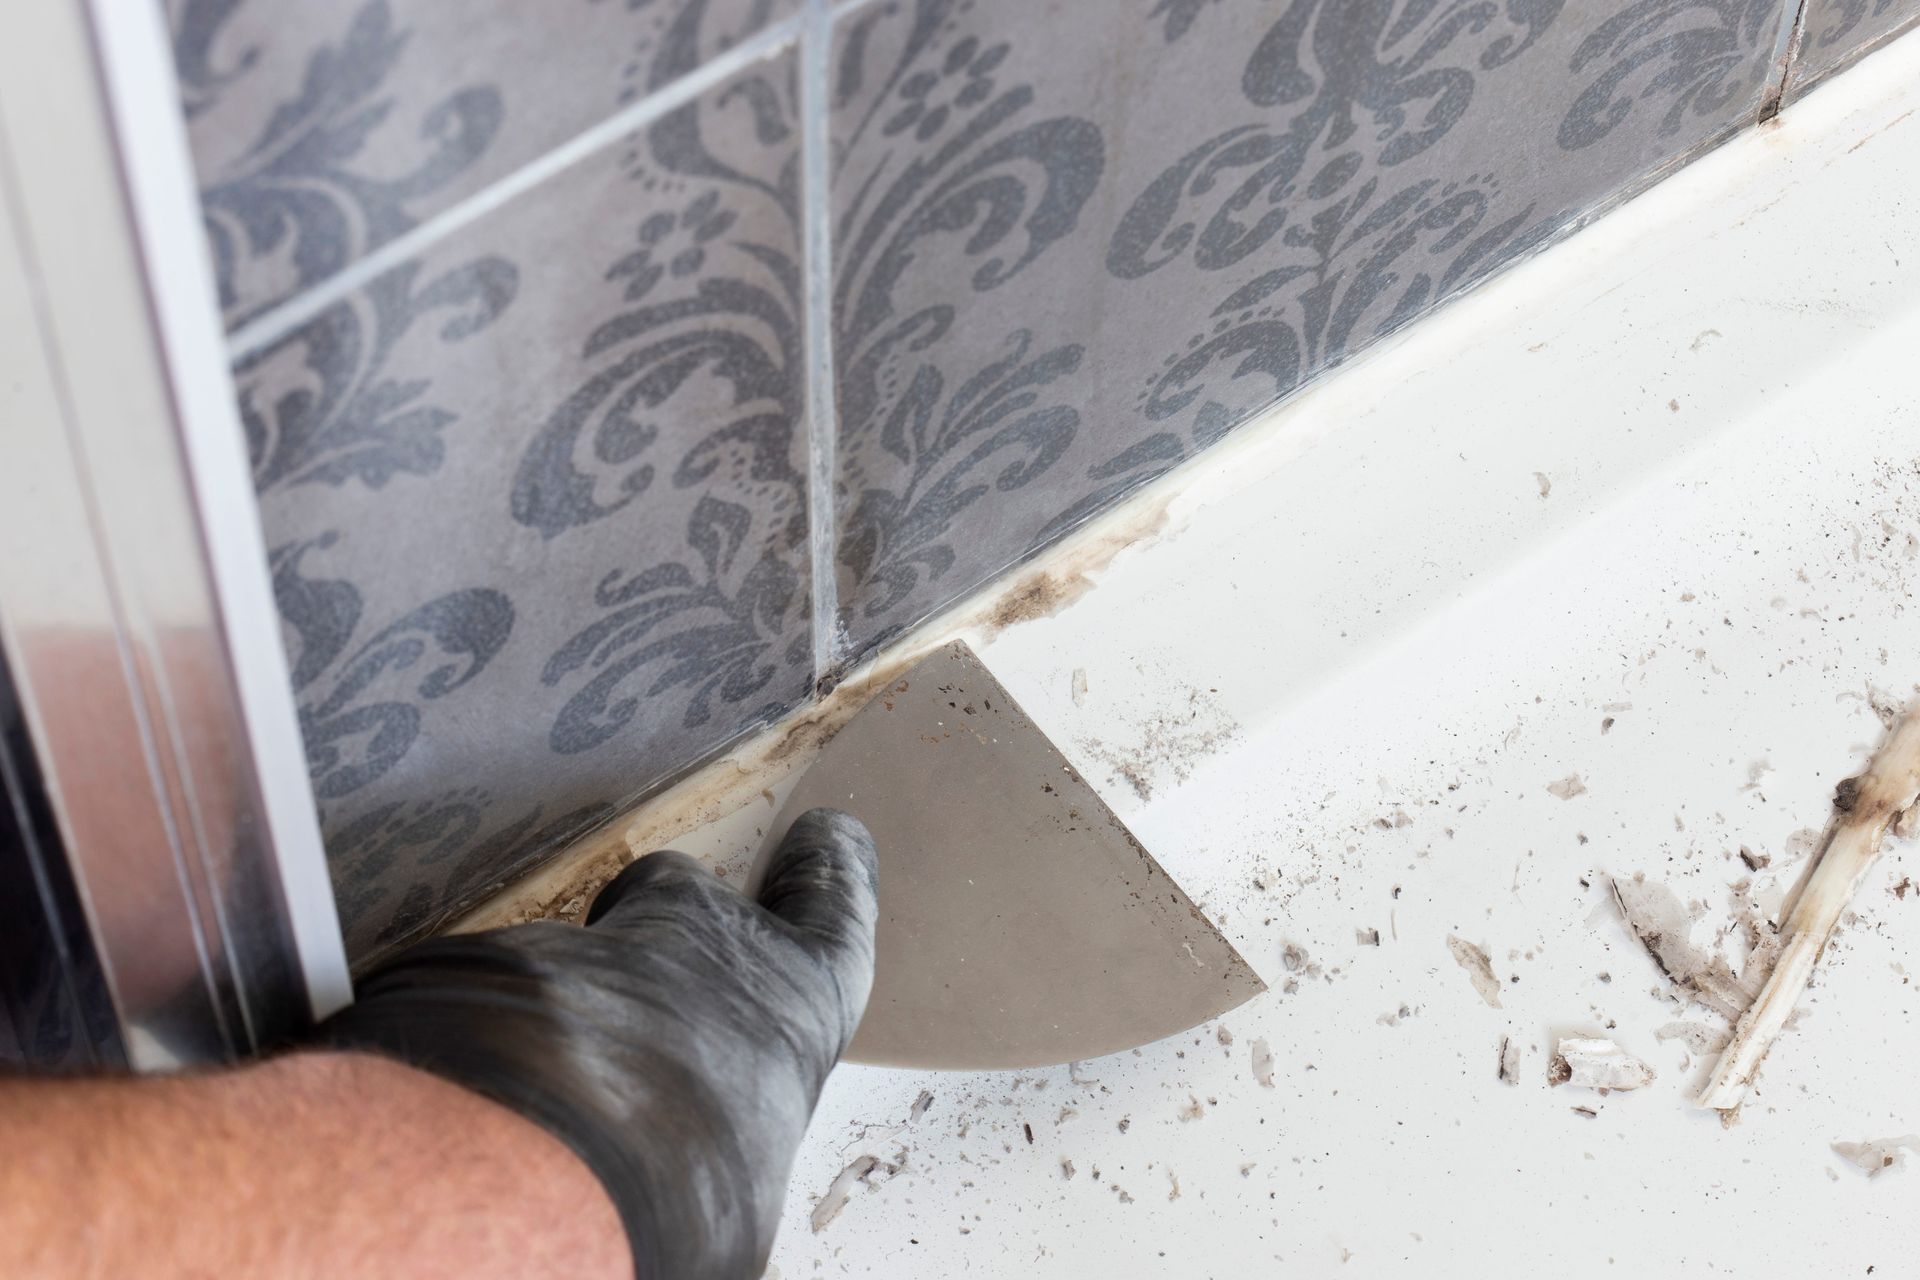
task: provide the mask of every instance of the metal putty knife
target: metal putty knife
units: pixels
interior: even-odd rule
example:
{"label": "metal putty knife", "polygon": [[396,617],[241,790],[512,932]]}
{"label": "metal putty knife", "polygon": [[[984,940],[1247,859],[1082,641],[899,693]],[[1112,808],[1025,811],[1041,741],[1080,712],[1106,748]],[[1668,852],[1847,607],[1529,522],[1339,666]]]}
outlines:
{"label": "metal putty knife", "polygon": [[1207,1021],[1265,989],[1261,979],[1183,893],[963,643],[954,642],[894,681],[835,736],[799,783],[771,831],[773,839],[809,807],[834,806],[859,816],[874,835],[880,856],[876,983],[847,1060],[873,1064],[954,1069],[1027,1068],[1091,1058],[1146,1043]]}

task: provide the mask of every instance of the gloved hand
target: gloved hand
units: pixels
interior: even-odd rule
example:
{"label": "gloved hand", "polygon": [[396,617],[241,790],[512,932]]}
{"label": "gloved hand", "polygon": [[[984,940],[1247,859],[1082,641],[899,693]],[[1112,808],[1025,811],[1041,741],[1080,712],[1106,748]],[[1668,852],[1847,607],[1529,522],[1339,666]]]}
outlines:
{"label": "gloved hand", "polygon": [[872,985],[876,854],[868,831],[848,814],[817,808],[795,822],[768,865],[756,904],[683,854],[661,851],[634,862],[600,892],[583,928],[542,921],[419,943],[380,966],[358,984],[357,1002],[318,1028],[323,1044],[384,1054],[478,1091],[530,1118],[563,1140],[600,1178],[622,1216],[639,1280],[745,1280],[763,1273],[794,1157],[824,1082],[858,1025]]}

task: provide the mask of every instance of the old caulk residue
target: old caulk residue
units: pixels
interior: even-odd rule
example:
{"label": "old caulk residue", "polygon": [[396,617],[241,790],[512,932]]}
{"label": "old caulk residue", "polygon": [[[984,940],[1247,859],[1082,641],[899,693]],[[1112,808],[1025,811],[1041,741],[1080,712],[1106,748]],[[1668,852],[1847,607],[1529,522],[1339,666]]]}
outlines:
{"label": "old caulk residue", "polygon": [[1834,820],[1824,848],[1783,927],[1778,957],[1760,995],[1742,1016],[1698,1104],[1723,1111],[1738,1107],[1773,1041],[1786,1024],[1843,912],[1873,865],[1889,827],[1920,800],[1920,710],[1911,709],[1896,723],[1862,775],[1840,782],[1834,797]]}
{"label": "old caulk residue", "polygon": [[890,647],[851,671],[830,675],[816,700],[641,801],[453,922],[447,932],[466,932],[539,918],[578,919],[596,892],[634,858],[665,847],[688,833],[736,814],[770,787],[811,763],[828,741],[871,700],[929,654],[960,638],[982,647],[1007,628],[1056,613],[1089,592],[1099,576],[1122,552],[1159,541],[1170,528],[1169,506],[1180,494],[1171,486],[1151,486],[1118,509],[1068,536],[1041,556],[896,639]]}
{"label": "old caulk residue", "polygon": [[1858,1142],[1835,1142],[1830,1145],[1833,1152],[1872,1178],[1903,1165],[1909,1151],[1920,1152],[1920,1134],[1907,1134],[1896,1137]]}
{"label": "old caulk residue", "polygon": [[1722,954],[1705,952],[1693,945],[1690,936],[1693,915],[1669,889],[1638,874],[1631,878],[1613,877],[1609,881],[1612,897],[1625,924],[1673,985],[1694,1001],[1732,1021],[1751,1003],[1758,991],[1758,984],[1740,978]]}
{"label": "old caulk residue", "polygon": [[1650,1066],[1629,1054],[1612,1040],[1598,1037],[1567,1037],[1559,1040],[1548,1067],[1548,1082],[1605,1091],[1623,1091],[1641,1088],[1652,1082],[1656,1075]]}
{"label": "old caulk residue", "polygon": [[1448,935],[1447,945],[1457,963],[1468,975],[1476,991],[1490,1007],[1501,1008],[1501,983],[1492,970],[1490,957],[1484,948],[1453,935]]}

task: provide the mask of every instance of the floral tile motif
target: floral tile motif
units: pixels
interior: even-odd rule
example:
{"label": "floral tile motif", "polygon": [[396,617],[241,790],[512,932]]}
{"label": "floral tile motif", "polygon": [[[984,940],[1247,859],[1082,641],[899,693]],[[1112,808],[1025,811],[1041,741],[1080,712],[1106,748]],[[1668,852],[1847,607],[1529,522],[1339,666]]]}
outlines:
{"label": "floral tile motif", "polygon": [[237,368],[238,389],[309,762],[351,948],[359,960],[439,919],[693,763],[800,703],[812,689],[793,56],[766,61],[372,282]]}
{"label": "floral tile motif", "polygon": [[578,0],[486,5],[481,16],[465,0],[166,0],[223,310],[234,327],[331,275],[460,200],[798,8],[799,0]]}
{"label": "floral tile motif", "polygon": [[838,590],[849,663],[1215,440],[1311,377],[1551,238],[1666,165],[1754,118],[1782,20],[1781,0],[1134,0],[1104,8],[1098,23],[1071,0],[873,0],[838,17],[832,70],[834,362],[839,413]]}
{"label": "floral tile motif", "polygon": [[1805,91],[1864,51],[1920,22],[1920,4],[1912,0],[1809,0],[1803,33],[1800,59],[1789,82],[1789,97]]}

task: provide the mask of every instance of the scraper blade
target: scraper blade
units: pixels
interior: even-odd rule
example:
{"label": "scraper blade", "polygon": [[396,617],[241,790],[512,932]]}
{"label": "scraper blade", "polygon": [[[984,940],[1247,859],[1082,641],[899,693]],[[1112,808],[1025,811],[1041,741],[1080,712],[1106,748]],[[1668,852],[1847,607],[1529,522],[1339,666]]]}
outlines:
{"label": "scraper blade", "polygon": [[871,1001],[846,1058],[872,1064],[953,1069],[1029,1068],[1087,1059],[1153,1041],[1218,1016],[1265,989],[1262,981],[1161,868],[964,644],[955,642],[892,683],[836,735],[798,785],[771,831],[778,834],[809,807],[830,806],[856,814],[871,830],[880,854],[876,979]]}

